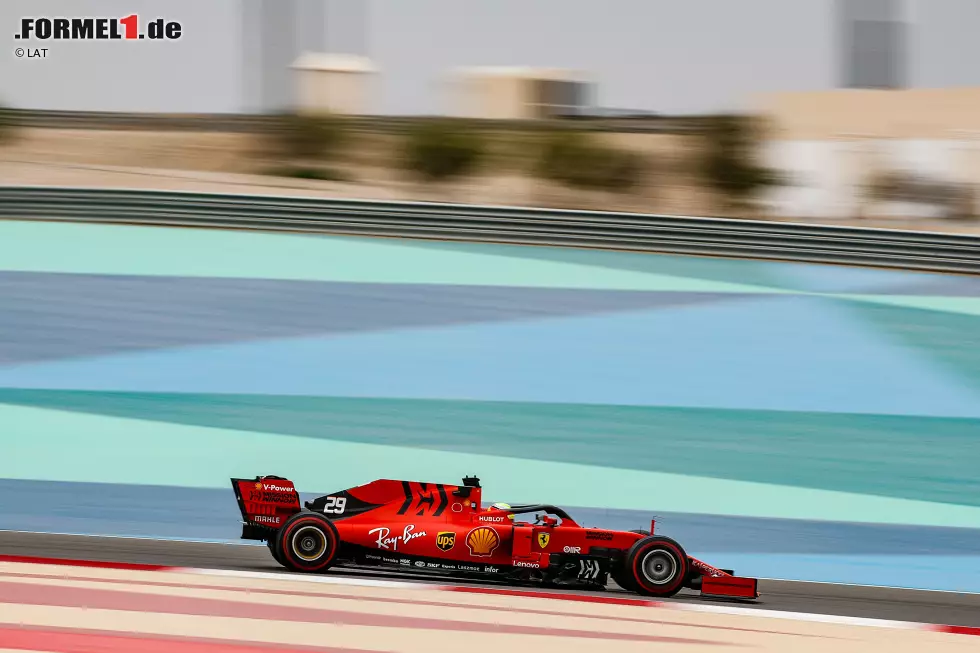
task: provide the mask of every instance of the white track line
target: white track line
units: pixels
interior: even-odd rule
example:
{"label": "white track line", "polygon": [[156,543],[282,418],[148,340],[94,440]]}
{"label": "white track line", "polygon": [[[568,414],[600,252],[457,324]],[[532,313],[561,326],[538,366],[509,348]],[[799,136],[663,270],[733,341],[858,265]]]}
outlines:
{"label": "white track line", "polygon": [[740,616],[753,616],[798,621],[899,629],[921,630],[923,626],[931,626],[931,624],[921,624],[912,622],[821,614],[773,610],[754,608],[743,608],[728,606],[681,604],[682,603],[665,603],[664,607],[683,611]]}
{"label": "white track line", "polygon": [[[711,605],[701,605],[679,602],[650,600],[650,607],[662,608],[679,611],[767,618],[795,621],[892,629],[938,631],[942,632],[949,627],[942,625],[903,621],[763,609],[742,607]],[[510,596],[515,596],[513,589],[463,585],[432,584],[394,581],[377,581],[315,575],[288,574],[231,570],[214,570],[194,568],[174,567],[167,571],[208,576],[228,576],[242,578],[255,578],[356,586],[365,586],[437,591],[455,591],[461,588],[473,593],[492,595],[506,592]],[[548,592],[529,593],[528,598],[549,600]],[[575,595],[554,593],[554,600],[574,600]],[[604,603],[597,595],[598,603]],[[615,604],[614,598],[608,604]]]}
{"label": "white track line", "polygon": [[[980,628],[960,627],[925,623],[762,609],[667,601],[647,600],[648,607],[690,612],[709,613],[748,617],[758,617],[797,621],[856,626],[980,635]],[[240,570],[230,570],[169,566],[161,566],[156,573],[176,573],[218,577],[229,577],[338,585],[436,591],[464,591],[478,594],[520,596],[520,589],[465,585],[434,584],[405,581],[376,580],[314,574],[289,574]],[[580,595],[529,591],[527,598],[532,599],[580,601],[613,605],[620,603],[620,599],[600,595],[584,597]],[[115,563],[107,562],[41,558],[33,560],[31,564],[67,566],[96,566],[117,567]],[[0,565],[13,561],[3,561],[4,556],[0,556]],[[628,600],[644,600],[644,596],[632,598]]]}
{"label": "white track line", "polygon": [[416,589],[430,587],[432,585],[404,581],[377,580],[321,575],[307,575],[266,572],[178,567],[174,567],[163,570],[170,573],[179,573],[208,576],[234,577],[296,582],[304,582],[337,585],[407,589]]}

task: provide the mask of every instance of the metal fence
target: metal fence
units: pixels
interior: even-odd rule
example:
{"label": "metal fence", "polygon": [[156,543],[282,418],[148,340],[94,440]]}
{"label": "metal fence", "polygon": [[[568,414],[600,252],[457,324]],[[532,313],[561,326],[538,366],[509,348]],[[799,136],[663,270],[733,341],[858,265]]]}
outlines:
{"label": "metal fence", "polygon": [[90,222],[188,226],[506,243],[857,265],[972,274],[980,274],[980,236],[726,219],[427,203],[321,199],[280,196],[212,194],[182,192],[34,187],[0,187],[0,218],[63,220]]}
{"label": "metal fence", "polygon": [[[170,114],[4,109],[1,117],[11,124],[22,127],[48,129],[172,131],[243,133],[262,133],[275,128],[283,116],[268,114]],[[596,116],[545,120],[455,119],[474,128],[503,131],[536,131],[564,127],[572,127],[585,131],[625,133],[695,133],[705,121],[701,118],[653,117],[608,117]],[[350,130],[377,133],[400,134],[430,117],[394,116],[343,116],[344,123]]]}

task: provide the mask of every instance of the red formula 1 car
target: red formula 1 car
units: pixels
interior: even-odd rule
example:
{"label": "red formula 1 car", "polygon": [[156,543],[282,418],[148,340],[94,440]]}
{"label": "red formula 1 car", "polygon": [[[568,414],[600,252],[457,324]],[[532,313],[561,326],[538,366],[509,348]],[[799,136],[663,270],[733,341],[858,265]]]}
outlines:
{"label": "red formula 1 car", "polygon": [[[333,566],[387,566],[442,575],[470,575],[495,578],[515,583],[536,582],[548,586],[568,586],[581,589],[605,590],[609,576],[621,587],[645,596],[670,597],[685,587],[700,591],[702,596],[758,599],[757,579],[735,577],[731,571],[718,569],[687,555],[681,545],[669,538],[653,534],[654,521],[649,530],[619,531],[582,527],[558,506],[537,504],[509,506],[501,503],[484,510],[481,501],[482,488],[477,477],[464,477],[462,486],[383,479],[309,500],[303,509],[293,482],[274,475],[250,479],[231,479],[243,520],[242,539],[266,541],[276,561],[292,571],[321,572]],[[537,513],[534,523],[514,518]]]}

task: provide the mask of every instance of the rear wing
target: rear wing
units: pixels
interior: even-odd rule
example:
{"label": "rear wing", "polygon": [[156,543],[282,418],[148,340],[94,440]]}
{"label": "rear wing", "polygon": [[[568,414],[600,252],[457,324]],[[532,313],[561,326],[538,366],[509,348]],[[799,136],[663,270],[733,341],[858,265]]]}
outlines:
{"label": "rear wing", "polygon": [[271,476],[258,476],[252,479],[231,478],[231,482],[244,524],[242,539],[267,539],[270,531],[279,529],[291,515],[301,511],[300,497],[292,482],[282,477]]}

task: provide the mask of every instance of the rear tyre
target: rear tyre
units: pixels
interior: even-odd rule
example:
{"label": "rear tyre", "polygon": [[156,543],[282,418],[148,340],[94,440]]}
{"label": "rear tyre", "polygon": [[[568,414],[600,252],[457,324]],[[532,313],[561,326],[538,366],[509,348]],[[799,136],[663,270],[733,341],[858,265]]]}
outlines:
{"label": "rear tyre", "polygon": [[281,554],[281,549],[279,544],[280,538],[279,539],[280,531],[276,531],[266,542],[275,561],[281,565],[286,566]]}
{"label": "rear tyre", "polygon": [[659,597],[668,597],[673,596],[682,589],[688,577],[690,569],[688,556],[681,546],[675,541],[669,538],[660,536],[649,536],[637,541],[626,554],[624,574],[632,585],[631,589],[641,595]]}
{"label": "rear tyre", "polygon": [[339,547],[340,541],[336,528],[327,518],[313,512],[300,512],[289,518],[280,530],[276,547],[285,567],[293,571],[314,572],[324,571],[333,563]]}

